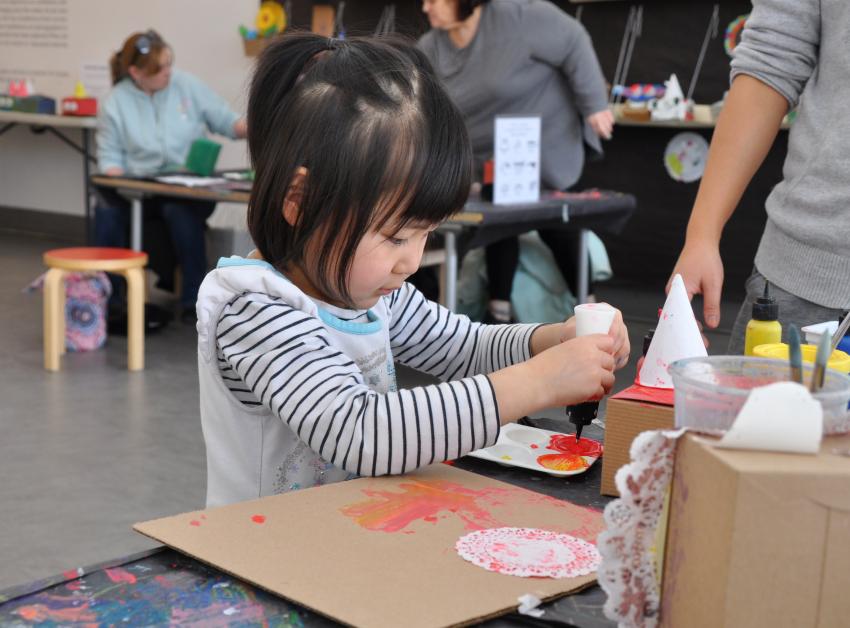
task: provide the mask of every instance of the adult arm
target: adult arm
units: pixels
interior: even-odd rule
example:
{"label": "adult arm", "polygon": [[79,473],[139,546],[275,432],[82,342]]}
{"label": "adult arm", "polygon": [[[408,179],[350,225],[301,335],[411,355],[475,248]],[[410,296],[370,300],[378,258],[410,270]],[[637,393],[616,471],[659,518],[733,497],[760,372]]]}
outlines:
{"label": "adult arm", "polygon": [[716,327],[720,321],[720,302],[723,280],[723,266],[719,251],[719,243],[724,226],[735,210],[744,191],[769,151],[789,106],[794,106],[815,68],[819,51],[819,4],[814,0],[756,0],[732,64],[732,84],[713,136],[706,167],[687,228],[685,244],[673,271],[682,275],[689,295],[702,294],[704,299],[704,318],[708,327]]}
{"label": "adult arm", "polygon": [[242,133],[247,131],[247,127],[240,123],[240,116],[230,108],[229,103],[200,80],[190,75],[185,75],[190,83],[193,95],[193,100],[209,130],[214,133],[233,139],[244,137]]}
{"label": "adult arm", "polygon": [[112,176],[123,174],[126,169],[126,154],[121,135],[121,119],[119,113],[115,108],[112,100],[107,100],[97,120],[97,150],[98,170],[103,173]]}
{"label": "adult arm", "polygon": [[597,133],[603,136],[609,135],[613,119],[608,108],[606,83],[589,35],[582,25],[550,2],[532,2],[524,7],[521,28],[533,57],[560,69],[572,92],[578,111],[590,122]]}

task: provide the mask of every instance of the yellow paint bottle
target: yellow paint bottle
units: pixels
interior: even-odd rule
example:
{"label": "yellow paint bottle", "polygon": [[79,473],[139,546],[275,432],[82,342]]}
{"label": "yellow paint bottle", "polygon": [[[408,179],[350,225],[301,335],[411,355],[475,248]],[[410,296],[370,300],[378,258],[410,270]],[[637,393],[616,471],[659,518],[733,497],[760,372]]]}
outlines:
{"label": "yellow paint bottle", "polygon": [[745,356],[754,356],[753,350],[756,346],[781,342],[782,327],[778,320],[779,309],[776,300],[769,295],[769,282],[765,281],[764,296],[757,298],[752,307],[752,318],[747,324],[745,336]]}

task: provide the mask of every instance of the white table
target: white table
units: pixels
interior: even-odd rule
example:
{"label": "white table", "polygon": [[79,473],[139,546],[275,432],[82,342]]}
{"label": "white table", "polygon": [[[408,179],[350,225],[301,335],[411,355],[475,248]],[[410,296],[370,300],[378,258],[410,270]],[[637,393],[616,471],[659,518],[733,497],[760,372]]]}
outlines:
{"label": "white table", "polygon": [[[69,116],[27,113],[12,111],[0,111],[0,136],[17,125],[29,126],[34,133],[49,132],[71,148],[81,154],[83,158],[84,182],[85,200],[84,198],[86,241],[90,240],[92,216],[90,193],[90,162],[96,162],[95,157],[91,154],[92,140],[92,135],[97,125],[96,116]],[[78,145],[58,129],[79,129],[82,134],[82,145]]]}

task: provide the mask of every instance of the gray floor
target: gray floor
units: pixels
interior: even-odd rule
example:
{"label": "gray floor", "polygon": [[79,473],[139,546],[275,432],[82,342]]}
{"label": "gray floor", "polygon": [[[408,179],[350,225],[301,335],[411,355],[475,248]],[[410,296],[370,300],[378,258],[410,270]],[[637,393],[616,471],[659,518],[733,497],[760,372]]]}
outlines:
{"label": "gray floor", "polygon": [[[0,589],[153,546],[129,527],[135,522],[203,507],[205,484],[205,456],[199,418],[194,327],[175,324],[146,340],[146,370],[138,373],[126,372],[126,340],[112,337],[103,351],[66,355],[60,373],[43,371],[41,295],[21,293],[23,288],[42,271],[41,252],[66,243],[0,231],[0,335],[2,379],[0,421]],[[654,292],[602,286],[597,295],[623,309],[638,354],[642,337],[664,299]],[[713,352],[723,352],[728,331],[711,334]],[[618,390],[634,379],[634,360],[618,377]],[[731,324],[735,304],[727,304],[723,313],[724,327]],[[561,408],[543,416],[563,416]]]}

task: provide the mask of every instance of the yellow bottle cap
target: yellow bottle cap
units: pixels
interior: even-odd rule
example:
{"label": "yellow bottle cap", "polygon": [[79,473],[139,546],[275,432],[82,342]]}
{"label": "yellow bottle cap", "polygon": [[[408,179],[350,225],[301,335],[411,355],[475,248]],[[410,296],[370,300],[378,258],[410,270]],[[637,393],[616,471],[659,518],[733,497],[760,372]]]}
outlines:
{"label": "yellow bottle cap", "polygon": [[[753,356],[758,357],[789,360],[789,348],[787,344],[783,343],[770,343],[756,346],[753,350]],[[834,350],[828,362],[828,368],[836,370],[845,373],[850,373],[850,355],[840,350]],[[801,347],[802,358],[804,363],[814,363],[817,351],[817,345],[803,344]]]}

